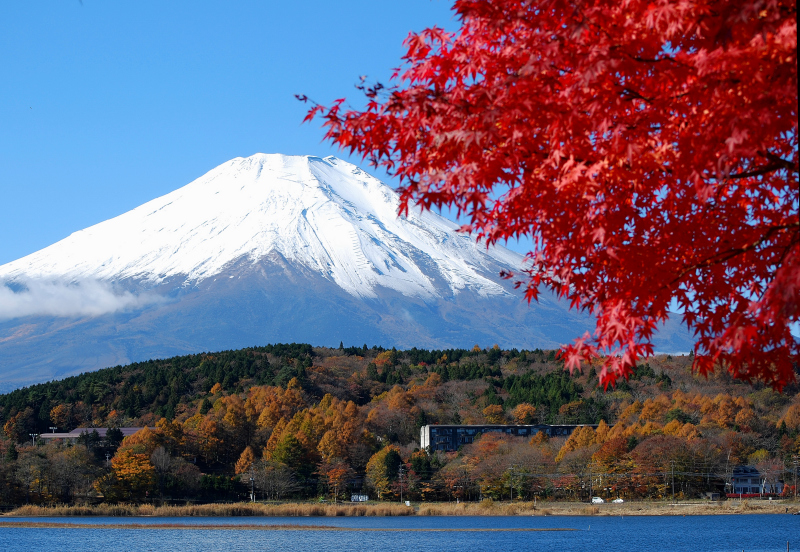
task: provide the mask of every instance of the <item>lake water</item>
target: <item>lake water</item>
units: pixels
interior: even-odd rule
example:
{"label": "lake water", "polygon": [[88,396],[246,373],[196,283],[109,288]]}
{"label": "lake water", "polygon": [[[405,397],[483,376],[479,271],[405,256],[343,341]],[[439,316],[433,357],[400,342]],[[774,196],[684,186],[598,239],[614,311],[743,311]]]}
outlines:
{"label": "lake water", "polygon": [[[322,551],[453,551],[476,552],[487,550],[502,552],[537,550],[541,551],[692,552],[785,551],[789,540],[790,550],[800,552],[800,516],[782,515],[720,515],[676,517],[656,516],[627,517],[455,517],[335,518],[0,518],[0,551],[17,552],[64,550],[77,552],[144,551]],[[109,525],[130,524],[179,524],[190,526],[182,529],[70,528],[21,528],[3,527],[1,523],[22,521]],[[347,528],[346,531],[316,530],[233,530],[237,525],[299,525]],[[231,530],[191,529],[191,525],[229,525]],[[575,530],[539,532],[518,530],[543,528]]]}

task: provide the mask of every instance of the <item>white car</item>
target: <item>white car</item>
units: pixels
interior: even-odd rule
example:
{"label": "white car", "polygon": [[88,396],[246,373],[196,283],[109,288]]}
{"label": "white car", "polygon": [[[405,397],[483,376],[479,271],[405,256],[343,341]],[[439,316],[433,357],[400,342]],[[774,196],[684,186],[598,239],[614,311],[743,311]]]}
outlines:
{"label": "white car", "polygon": [[605,500],[600,497],[592,497],[591,502],[593,504],[601,504],[605,502]]}
{"label": "white car", "polygon": [[613,503],[618,503],[616,504],[623,503],[624,503],[624,500],[622,498],[618,498],[613,500]]}

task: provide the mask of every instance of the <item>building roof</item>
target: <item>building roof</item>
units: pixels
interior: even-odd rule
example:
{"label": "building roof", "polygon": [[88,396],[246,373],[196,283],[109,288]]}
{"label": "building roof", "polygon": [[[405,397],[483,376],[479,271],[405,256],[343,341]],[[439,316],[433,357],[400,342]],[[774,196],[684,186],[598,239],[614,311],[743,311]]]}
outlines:
{"label": "building roof", "polygon": [[[77,439],[82,433],[90,433],[96,431],[101,438],[105,437],[109,428],[94,428],[80,427],[82,428],[77,428],[68,433],[42,433],[39,437],[43,439]],[[120,429],[124,437],[130,436],[144,428],[142,427],[121,427]],[[150,427],[149,430],[154,430],[157,428]]]}

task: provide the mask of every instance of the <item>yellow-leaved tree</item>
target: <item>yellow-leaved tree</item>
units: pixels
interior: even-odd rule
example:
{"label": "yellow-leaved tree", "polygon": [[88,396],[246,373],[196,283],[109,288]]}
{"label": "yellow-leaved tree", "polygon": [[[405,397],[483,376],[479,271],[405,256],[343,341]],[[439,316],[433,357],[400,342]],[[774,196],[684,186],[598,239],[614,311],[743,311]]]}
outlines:
{"label": "yellow-leaved tree", "polygon": [[397,480],[399,469],[402,463],[399,448],[394,445],[388,445],[373,455],[368,462],[366,468],[366,476],[368,484],[372,486],[377,492],[379,499],[387,498],[391,493],[392,484]]}

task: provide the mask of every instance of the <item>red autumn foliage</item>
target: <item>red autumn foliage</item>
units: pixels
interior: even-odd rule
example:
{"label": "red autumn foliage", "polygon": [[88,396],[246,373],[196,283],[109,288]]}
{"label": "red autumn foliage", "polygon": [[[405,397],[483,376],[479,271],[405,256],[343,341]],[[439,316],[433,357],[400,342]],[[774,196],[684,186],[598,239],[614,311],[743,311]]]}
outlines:
{"label": "red autumn foliage", "polygon": [[489,244],[526,235],[533,242],[524,289],[530,302],[546,287],[597,317],[596,331],[576,339],[561,352],[570,370],[605,354],[600,377],[605,386],[628,374],[639,359],[653,354],[652,335],[677,303],[690,330],[696,334],[694,369],[704,374],[720,365],[743,380],[762,380],[778,388],[794,379],[793,364],[800,362],[800,347],[788,329],[800,312],[800,237],[798,177],[797,48],[796,3],[778,0],[606,1],[457,0],[454,5],[462,27],[454,34],[435,28],[408,36],[404,67],[396,71],[392,88],[364,88],[368,102],[363,110],[346,108],[343,100],[310,109],[307,119],[322,116],[327,138],[401,178],[401,214],[416,204],[424,208],[451,206],[471,221],[462,228]]}

